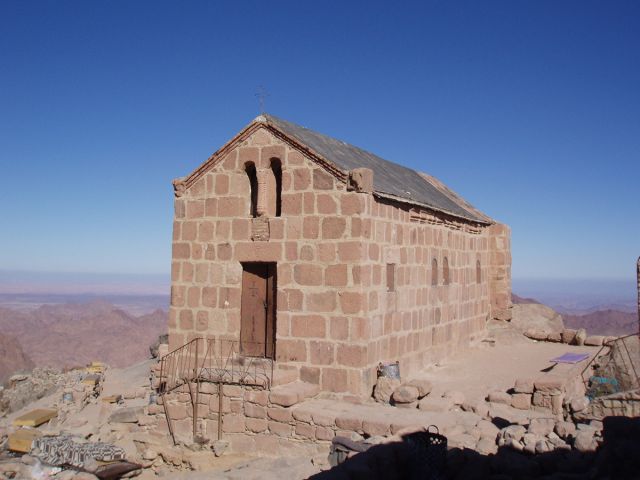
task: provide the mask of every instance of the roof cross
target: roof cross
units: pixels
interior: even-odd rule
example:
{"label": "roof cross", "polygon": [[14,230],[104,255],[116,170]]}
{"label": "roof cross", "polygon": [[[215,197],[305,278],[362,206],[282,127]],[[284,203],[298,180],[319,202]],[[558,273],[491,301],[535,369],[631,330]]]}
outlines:
{"label": "roof cross", "polygon": [[254,96],[258,98],[260,107],[260,114],[264,114],[265,112],[265,101],[266,97],[269,97],[270,95],[264,87],[263,85],[260,85]]}

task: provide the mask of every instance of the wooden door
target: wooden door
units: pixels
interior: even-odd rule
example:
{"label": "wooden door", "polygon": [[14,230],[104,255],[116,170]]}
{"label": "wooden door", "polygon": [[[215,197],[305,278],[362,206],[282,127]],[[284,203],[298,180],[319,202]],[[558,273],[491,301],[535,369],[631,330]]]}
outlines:
{"label": "wooden door", "polygon": [[273,358],[275,334],[276,288],[276,265],[272,263],[245,263],[243,267],[241,311],[241,329],[240,333],[241,353],[248,356],[264,357]]}

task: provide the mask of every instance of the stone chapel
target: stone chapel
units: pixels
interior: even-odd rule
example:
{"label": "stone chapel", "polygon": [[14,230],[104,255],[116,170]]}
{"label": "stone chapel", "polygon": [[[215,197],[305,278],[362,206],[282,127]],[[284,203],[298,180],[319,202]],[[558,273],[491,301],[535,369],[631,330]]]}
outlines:
{"label": "stone chapel", "polygon": [[490,318],[509,320],[511,303],[510,229],[480,212],[435,178],[381,158],[362,149],[270,115],[260,115],[189,175],[174,181],[175,213],[173,232],[171,302],[169,326],[169,351],[174,350],[197,338],[234,340],[240,356],[271,359],[275,376],[319,385],[320,390],[362,396],[370,396],[379,363],[399,361],[403,378],[460,350],[482,335]]}

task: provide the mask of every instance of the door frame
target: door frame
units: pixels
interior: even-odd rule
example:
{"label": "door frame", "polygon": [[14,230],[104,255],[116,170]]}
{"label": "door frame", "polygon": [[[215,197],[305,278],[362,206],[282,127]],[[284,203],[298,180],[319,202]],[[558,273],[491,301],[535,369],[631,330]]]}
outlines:
{"label": "door frame", "polygon": [[[275,359],[276,327],[277,305],[277,262],[241,262],[243,274],[241,284],[241,301],[239,343],[241,355],[262,358]],[[244,285],[244,276],[248,266],[257,265],[264,265],[266,269],[265,288],[266,295],[265,304],[266,315],[265,320],[264,343],[264,350],[257,356],[253,351],[251,355],[245,355],[245,349],[243,345],[243,325],[242,298],[245,294]]]}

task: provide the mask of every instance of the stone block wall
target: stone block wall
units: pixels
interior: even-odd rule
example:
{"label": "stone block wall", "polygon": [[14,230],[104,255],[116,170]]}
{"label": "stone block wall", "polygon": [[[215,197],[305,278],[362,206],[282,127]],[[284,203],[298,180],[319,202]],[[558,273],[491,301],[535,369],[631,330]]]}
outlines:
{"label": "stone block wall", "polygon": [[[367,349],[368,361],[364,390],[370,391],[375,379],[376,365],[380,362],[399,360],[402,378],[408,378],[425,366],[441,360],[457,350],[466,348],[474,337],[484,331],[489,309],[489,239],[486,228],[461,222],[445,215],[369,196],[366,203],[366,218],[362,232],[364,254],[360,271],[367,314],[366,329],[363,333],[368,341]],[[393,285],[389,285],[387,277],[391,268],[395,271]]]}
{"label": "stone block wall", "polygon": [[[277,262],[276,369],[295,373],[294,377],[319,386],[323,391],[368,396],[374,384],[376,366],[379,362],[400,360],[404,377],[466,346],[472,338],[482,332],[492,306],[509,306],[505,295],[510,286],[509,229],[486,227],[379,198],[365,186],[370,182],[365,168],[351,179],[260,126],[220,150],[193,183],[176,182],[175,214],[173,236],[171,305],[169,324],[169,350],[174,350],[195,337],[238,339],[240,330],[242,262]],[[251,217],[251,184],[245,168],[247,161],[255,164],[259,189],[256,219]],[[276,215],[272,162],[276,158],[282,169],[281,217]],[[437,285],[431,285],[432,260],[437,260]],[[392,268],[394,279],[393,291],[388,291],[387,276]],[[448,264],[448,284],[444,283],[445,256]]]}
{"label": "stone block wall", "polygon": [[511,286],[511,250],[510,231],[509,227],[503,224],[495,223],[488,228],[490,245],[490,260],[489,281],[491,305],[491,313],[492,317],[499,320],[510,321],[512,317]]}
{"label": "stone block wall", "polygon": [[[266,131],[258,130],[225,154],[222,160],[187,189],[179,183],[176,188],[169,337],[170,351],[197,337],[239,339],[242,262],[277,262],[276,368],[293,369],[302,380],[319,385],[328,391],[349,392],[362,376],[357,356],[363,352],[354,345],[360,341],[366,318],[357,298],[361,290],[358,263],[361,253],[359,237],[362,221],[358,214],[368,194],[347,191],[346,183]],[[272,158],[277,158],[282,164],[282,200],[280,217],[265,215],[256,219],[250,216],[250,183],[244,167],[246,162],[255,162],[259,180],[268,175]],[[252,233],[256,224],[261,224],[261,232],[267,232],[265,241],[253,240]],[[271,203],[268,195],[258,202]]]}

